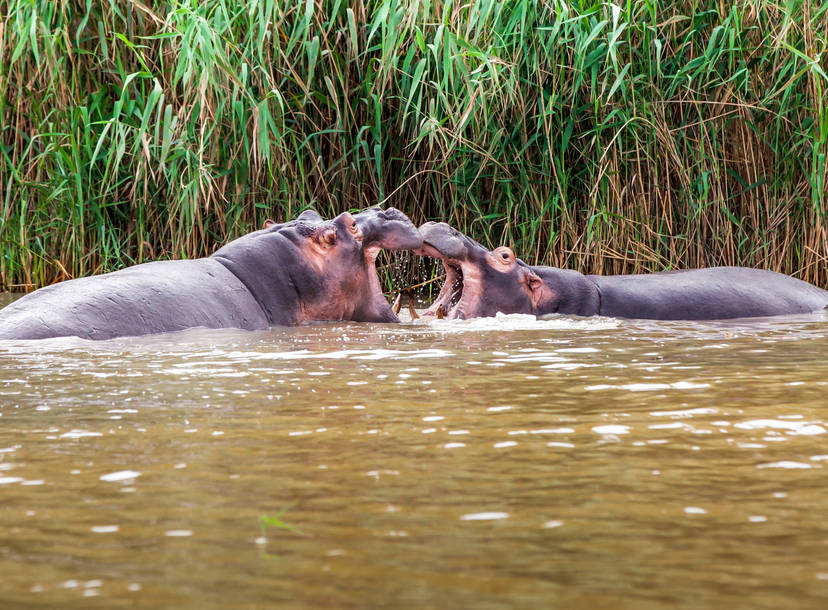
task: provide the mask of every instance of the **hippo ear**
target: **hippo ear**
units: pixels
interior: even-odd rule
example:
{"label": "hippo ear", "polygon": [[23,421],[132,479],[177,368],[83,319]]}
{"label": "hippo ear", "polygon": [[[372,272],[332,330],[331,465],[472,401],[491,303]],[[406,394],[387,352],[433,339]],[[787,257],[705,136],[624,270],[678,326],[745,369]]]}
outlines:
{"label": "hippo ear", "polygon": [[320,222],[324,219],[314,209],[310,208],[301,213],[296,219],[300,221],[311,222]]}
{"label": "hippo ear", "polygon": [[277,224],[274,220],[270,219],[266,219],[264,222],[264,227],[262,228],[266,229],[270,228],[276,225]]}
{"label": "hippo ear", "polygon": [[314,235],[314,239],[317,244],[322,247],[326,249],[333,246],[336,242],[336,233],[335,229],[331,228],[326,229],[318,232]]}
{"label": "hippo ear", "polygon": [[533,305],[537,306],[540,301],[542,294],[543,282],[539,276],[532,272],[531,272],[526,275],[526,284],[528,288]]}

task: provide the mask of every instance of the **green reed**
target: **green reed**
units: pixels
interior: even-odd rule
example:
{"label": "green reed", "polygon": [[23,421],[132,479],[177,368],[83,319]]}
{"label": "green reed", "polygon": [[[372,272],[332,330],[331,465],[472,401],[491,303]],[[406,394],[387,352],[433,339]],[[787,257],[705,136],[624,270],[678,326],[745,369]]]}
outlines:
{"label": "green reed", "polygon": [[292,3],[263,0],[166,1],[0,0],[0,289],[28,289],[61,279],[105,271],[150,259],[201,256],[270,218],[285,219],[312,205],[325,216],[382,202],[402,209],[416,221],[444,219],[488,246],[510,244],[525,260],[605,273],[734,264],[771,268],[828,286],[828,108],[828,2],[741,0],[735,2],[638,0],[619,4],[578,1],[306,0]]}

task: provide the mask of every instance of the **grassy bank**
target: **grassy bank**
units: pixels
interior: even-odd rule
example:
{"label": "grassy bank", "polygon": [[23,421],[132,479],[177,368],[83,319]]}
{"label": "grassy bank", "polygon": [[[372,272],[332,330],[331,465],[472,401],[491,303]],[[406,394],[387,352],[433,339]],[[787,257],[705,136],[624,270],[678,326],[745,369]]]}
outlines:
{"label": "grassy bank", "polygon": [[828,287],[828,75],[828,2],[705,1],[602,3],[474,0],[470,2],[306,0],[292,3],[261,0],[168,1],[0,0],[0,289],[28,287],[157,258],[202,256],[268,218],[288,218],[311,204],[325,215],[381,202],[401,208],[415,220],[444,219],[489,245],[508,244],[527,260],[604,273],[737,264],[777,269]]}

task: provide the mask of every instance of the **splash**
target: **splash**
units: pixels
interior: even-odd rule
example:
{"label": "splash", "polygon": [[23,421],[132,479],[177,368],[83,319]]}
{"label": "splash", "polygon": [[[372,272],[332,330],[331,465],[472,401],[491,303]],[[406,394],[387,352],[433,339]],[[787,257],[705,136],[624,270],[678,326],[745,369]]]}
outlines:
{"label": "splash", "polygon": [[580,330],[593,331],[619,328],[620,323],[614,318],[594,317],[583,319],[561,316],[539,318],[529,314],[505,314],[498,312],[494,317],[478,318],[467,320],[458,320],[434,319],[422,322],[432,329],[447,333],[466,332],[497,331],[550,330]]}

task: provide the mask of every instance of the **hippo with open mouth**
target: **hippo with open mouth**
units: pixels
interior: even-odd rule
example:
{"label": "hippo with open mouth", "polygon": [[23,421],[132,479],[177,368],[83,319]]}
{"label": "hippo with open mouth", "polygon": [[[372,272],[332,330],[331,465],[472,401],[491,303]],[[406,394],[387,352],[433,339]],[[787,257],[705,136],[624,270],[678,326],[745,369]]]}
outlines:
{"label": "hippo with open mouth", "polygon": [[575,271],[543,266],[529,266],[516,257],[508,247],[500,247],[491,251],[446,224],[431,222],[420,227],[424,245],[415,253],[441,260],[446,272],[446,280],[437,298],[425,314],[454,319],[492,316],[499,312],[541,315],[555,313],[588,316],[595,315],[639,319],[680,320],[711,320],[798,314],[822,310],[828,306],[828,292],[805,282],[776,272],[740,267],[724,267],[630,275],[599,276],[582,274]]}
{"label": "hippo with open mouth", "polygon": [[374,262],[380,249],[407,250],[419,248],[423,242],[415,226],[400,210],[374,207],[354,215],[344,213],[329,222],[310,209],[289,223],[266,222],[265,227],[226,244],[209,257],[199,259],[149,262],[102,275],[65,281],[31,292],[0,311],[0,339],[36,339],[71,336],[95,340],[175,331],[196,327],[258,330],[280,325],[296,325],[315,320],[381,322],[398,322],[382,293]]}

